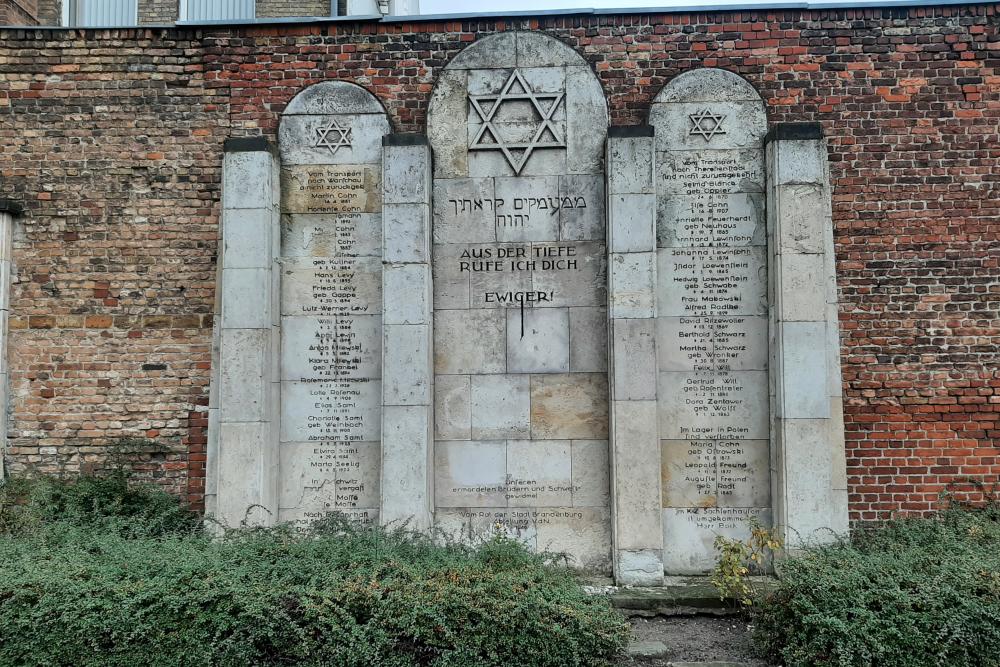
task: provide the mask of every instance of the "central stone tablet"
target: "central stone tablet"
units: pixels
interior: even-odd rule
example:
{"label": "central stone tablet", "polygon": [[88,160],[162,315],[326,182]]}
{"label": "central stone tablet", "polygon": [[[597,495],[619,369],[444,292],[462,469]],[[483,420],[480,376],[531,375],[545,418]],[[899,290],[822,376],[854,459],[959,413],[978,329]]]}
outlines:
{"label": "central stone tablet", "polygon": [[427,131],[435,154],[433,244],[435,367],[435,521],[442,530],[467,537],[502,529],[538,549],[570,552],[579,566],[608,570],[611,546],[608,455],[607,303],[603,153],[608,124],[606,102],[599,82],[581,57],[557,40],[537,33],[506,33],[483,39],[459,54],[438,78],[431,104]]}

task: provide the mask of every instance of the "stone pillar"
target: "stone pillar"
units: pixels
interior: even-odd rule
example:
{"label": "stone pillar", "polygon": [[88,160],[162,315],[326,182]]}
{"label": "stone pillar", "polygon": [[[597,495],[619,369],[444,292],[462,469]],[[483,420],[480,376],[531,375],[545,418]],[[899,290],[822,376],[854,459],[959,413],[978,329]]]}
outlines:
{"label": "stone pillar", "polygon": [[384,524],[408,521],[412,528],[425,529],[431,525],[431,465],[433,429],[433,375],[430,219],[432,156],[426,137],[413,134],[396,134],[383,137],[383,222],[382,471],[381,520]]}
{"label": "stone pillar", "polygon": [[779,124],[766,135],[768,201],[768,243],[771,268],[769,286],[770,295],[772,443],[775,520],[790,548],[807,542],[824,541],[847,530],[846,479],[844,449],[836,285],[830,188],[826,148],[819,123]]}
{"label": "stone pillar", "polygon": [[663,585],[663,540],[660,473],[660,451],[657,416],[656,315],[656,199],[654,185],[654,143],[652,126],[614,127],[609,132],[606,157],[608,229],[610,438],[611,490],[615,581],[621,585]]}
{"label": "stone pillar", "polygon": [[7,442],[9,387],[9,374],[7,360],[7,342],[12,264],[12,252],[13,218],[22,212],[21,206],[11,201],[0,198],[0,480],[5,476],[4,463],[4,454]]}
{"label": "stone pillar", "polygon": [[279,342],[278,273],[274,261],[280,245],[278,160],[271,145],[264,138],[239,138],[226,140],[223,167],[221,237],[219,251],[219,312],[217,350],[213,364],[213,394],[210,401],[209,477],[207,492],[208,511],[227,526],[271,524],[276,519],[277,505],[278,436],[276,415],[280,388],[277,367]]}

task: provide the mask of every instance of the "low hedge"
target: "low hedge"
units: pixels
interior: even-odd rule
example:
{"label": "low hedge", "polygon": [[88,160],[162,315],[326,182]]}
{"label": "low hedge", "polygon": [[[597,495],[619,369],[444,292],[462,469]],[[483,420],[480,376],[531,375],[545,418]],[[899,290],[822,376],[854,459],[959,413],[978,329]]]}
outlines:
{"label": "low hedge", "polygon": [[982,510],[953,509],[934,518],[894,520],[873,529],[856,531],[852,540],[825,547],[813,548],[781,565],[777,589],[764,599],[755,616],[754,642],[766,657],[787,667],[1000,667],[1000,510],[990,508]]}
{"label": "low hedge", "polygon": [[[70,520],[36,520],[53,489],[0,503],[0,573],[0,665],[71,665],[78,667],[236,665],[439,667],[510,665],[549,667],[607,665],[620,654],[628,639],[628,623],[603,599],[583,594],[572,573],[500,536],[477,548],[437,543],[408,531],[360,527],[334,517],[307,533],[284,529],[230,531],[220,539],[190,526],[190,517],[152,491],[150,503],[122,503],[126,516],[114,515],[114,492],[97,482],[104,500]],[[78,498],[79,488],[54,494],[57,498]]]}

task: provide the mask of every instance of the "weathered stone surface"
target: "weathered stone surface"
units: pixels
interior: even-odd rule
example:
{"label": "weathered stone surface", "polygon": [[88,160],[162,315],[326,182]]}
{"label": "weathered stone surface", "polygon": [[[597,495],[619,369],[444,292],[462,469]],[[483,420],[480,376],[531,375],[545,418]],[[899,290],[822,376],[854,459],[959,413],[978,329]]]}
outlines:
{"label": "weathered stone surface", "polygon": [[282,217],[281,254],[286,257],[310,257],[381,256],[382,221],[378,213],[340,213],[336,214],[291,214]]}
{"label": "weathered stone surface", "polygon": [[607,507],[609,503],[610,485],[608,440],[572,440],[571,444],[573,496],[573,507]]}
{"label": "weathered stone surface", "polygon": [[377,380],[381,375],[381,317],[377,315],[349,315],[336,317],[285,317],[282,322],[281,379],[294,381],[309,380],[370,379]]}
{"label": "weathered stone surface", "polygon": [[637,401],[615,401],[611,407],[615,412],[613,442],[614,469],[629,471],[628,483],[616,485],[615,512],[619,528],[615,545],[617,550],[661,549],[660,505],[659,501],[660,475],[656,465],[659,453],[656,422],[658,410],[656,402],[651,400]]}
{"label": "weathered stone surface", "polygon": [[220,404],[224,406],[226,422],[251,421],[264,421],[267,417],[267,385],[265,381],[270,365],[270,351],[268,331],[264,329],[236,329],[221,331],[219,393]]}
{"label": "weathered stone surface", "polygon": [[431,270],[429,264],[385,264],[383,268],[383,298],[384,320],[386,324],[405,324],[409,325],[430,324],[431,310]]}
{"label": "weathered stone surface", "polygon": [[614,318],[652,318],[656,311],[656,267],[653,253],[646,252],[642,253],[612,253],[609,258],[611,277],[610,315]]}
{"label": "weathered stone surface", "polygon": [[[273,240],[274,209],[237,209],[222,216],[223,235],[222,266],[227,269],[234,268],[270,268],[275,251]],[[10,261],[9,251],[4,257],[2,246],[0,246],[0,261]]]}
{"label": "weathered stone surface", "polygon": [[381,174],[376,167],[368,165],[296,165],[282,169],[282,210],[287,213],[314,214],[347,213],[374,213],[380,211],[381,199]]}
{"label": "weathered stone surface", "polygon": [[240,209],[272,209],[274,205],[275,185],[273,181],[274,171],[274,161],[272,155],[265,151],[248,151],[246,152],[227,152],[224,157],[223,174],[223,208],[231,210]]}
{"label": "weathered stone surface", "polygon": [[708,507],[704,508],[667,508],[663,509],[664,549],[664,566],[667,572],[679,574],[700,574],[713,569],[717,557],[713,545],[716,535],[746,540],[750,537],[748,518],[756,516],[763,526],[771,525],[771,511],[767,508],[738,508]]}
{"label": "weathered stone surface", "polygon": [[770,501],[769,446],[768,440],[665,440],[661,441],[663,507],[767,507]]}
{"label": "weathered stone surface", "polygon": [[279,447],[281,476],[279,490],[279,506],[281,510],[296,509],[306,512],[326,513],[336,511],[378,508],[380,500],[379,487],[380,447],[378,442],[318,442],[314,443],[284,443]]}
{"label": "weathered stone surface", "polygon": [[605,237],[605,206],[604,179],[598,175],[578,175],[570,174],[559,176],[559,194],[560,200],[559,219],[559,239],[564,241],[583,240],[603,241]]}
{"label": "weathered stone surface", "polygon": [[440,441],[435,444],[435,498],[437,507],[506,507],[506,442],[501,441]]}
{"label": "weathered stone surface", "polygon": [[488,178],[460,179],[439,179],[434,180],[433,216],[434,214],[433,239],[435,244],[472,243],[484,243],[496,241],[497,235],[496,199],[494,193],[494,181]]}
{"label": "weathered stone surface", "polygon": [[430,224],[428,207],[423,204],[384,204],[382,216],[382,235],[384,239],[384,259],[388,262],[421,262],[425,263],[430,261]]}
{"label": "weathered stone surface", "polygon": [[430,374],[431,338],[429,325],[396,325],[384,324],[383,329],[383,405],[431,405],[431,379]]}
{"label": "weathered stone surface", "polygon": [[473,438],[479,440],[502,438],[525,438],[531,435],[529,396],[529,375],[475,375],[471,377],[471,426]]}
{"label": "weathered stone surface", "polygon": [[[382,137],[390,132],[391,128],[385,115],[381,110],[377,113],[322,115],[283,115],[279,130],[279,145],[283,164],[355,164],[376,163],[380,162]],[[348,134],[346,138],[336,137],[338,141],[333,141],[338,129],[346,130]],[[336,150],[328,146],[322,140],[328,132],[330,136],[330,143]]]}
{"label": "weathered stone surface", "polygon": [[435,440],[471,440],[471,386],[470,375],[438,375],[435,379]]}
{"label": "weathered stone surface", "polygon": [[507,309],[507,371],[513,373],[525,373],[570,372],[570,322],[569,309],[561,308],[527,308],[522,310]]}
{"label": "weathered stone surface", "polygon": [[531,434],[534,439],[603,439],[608,438],[607,378],[601,374],[581,373],[532,375],[530,384],[531,396]]}
{"label": "weathered stone surface", "polygon": [[378,257],[346,257],[286,258],[283,264],[281,286],[282,314],[287,316],[302,315],[319,316],[380,314],[382,309],[382,263]]}
{"label": "weathered stone surface", "polygon": [[312,442],[328,440],[345,441],[378,441],[380,436],[381,381],[356,380],[339,382],[282,382],[281,420],[281,442]]}
{"label": "weathered stone surface", "polygon": [[655,247],[655,240],[656,198],[653,194],[623,195],[612,194],[610,198],[609,207],[609,216],[611,251],[615,253],[623,253],[646,252]]}
{"label": "weathered stone surface", "polygon": [[660,437],[666,439],[724,439],[731,438],[764,439],[768,438],[768,380],[766,371],[711,371],[707,372],[660,372],[658,390],[660,406]]}
{"label": "weathered stone surface", "polygon": [[657,348],[658,366],[662,371],[757,370],[766,370],[768,360],[768,322],[765,316],[724,316],[720,317],[662,317],[657,320]]}
{"label": "weathered stone surface", "polygon": [[658,310],[660,316],[711,316],[766,315],[768,311],[767,290],[766,249],[758,246],[731,248],[662,248],[657,253]]}
{"label": "weathered stone surface", "polygon": [[755,148],[741,150],[702,149],[695,151],[662,151],[657,153],[657,193],[661,200],[664,195],[683,195],[687,196],[704,195],[716,196],[739,192],[763,192],[765,185],[764,159],[761,151]]}
{"label": "weathered stone surface", "polygon": [[681,73],[671,80],[656,97],[655,103],[700,102],[717,102],[760,101],[759,95],[750,83],[733,72],[714,68],[704,68]]}
{"label": "weathered stone surface", "polygon": [[570,371],[575,372],[605,372],[608,367],[608,349],[607,310],[604,306],[570,308]]}
{"label": "weathered stone surface", "polygon": [[253,268],[237,269],[226,269],[226,275],[222,287],[222,328],[227,329],[258,329],[270,326],[272,314],[271,298],[272,282],[272,271],[265,268]]}
{"label": "weathered stone surface", "polygon": [[556,441],[510,440],[507,444],[507,499],[509,507],[564,507],[572,505],[573,490],[571,448],[570,441]]}
{"label": "weathered stone surface", "polygon": [[439,374],[462,374],[503,373],[506,368],[506,317],[502,310],[478,309],[474,310],[435,310],[434,317],[435,347],[435,372]]}
{"label": "weathered stone surface", "polygon": [[652,362],[656,359],[655,340],[655,319],[645,319],[616,319],[612,326],[612,335],[613,357],[615,361],[612,379],[614,390],[615,401],[655,400],[657,388],[657,377],[656,366]]}

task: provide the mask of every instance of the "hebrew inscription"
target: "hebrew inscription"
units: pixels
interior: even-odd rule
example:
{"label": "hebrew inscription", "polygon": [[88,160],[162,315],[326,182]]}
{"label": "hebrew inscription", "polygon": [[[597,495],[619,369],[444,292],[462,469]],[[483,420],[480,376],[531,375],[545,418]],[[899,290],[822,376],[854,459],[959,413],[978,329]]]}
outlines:
{"label": "hebrew inscription", "polygon": [[471,538],[500,528],[536,548],[566,551],[578,565],[607,570],[611,550],[608,457],[607,281],[605,200],[602,156],[608,119],[603,92],[584,61],[563,45],[538,33],[507,33],[481,40],[457,57],[439,77],[429,113],[428,130],[436,158],[433,191],[433,268],[435,359],[435,522],[444,531]]}

